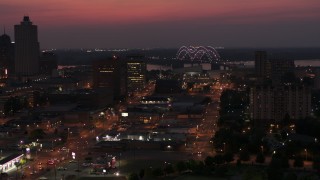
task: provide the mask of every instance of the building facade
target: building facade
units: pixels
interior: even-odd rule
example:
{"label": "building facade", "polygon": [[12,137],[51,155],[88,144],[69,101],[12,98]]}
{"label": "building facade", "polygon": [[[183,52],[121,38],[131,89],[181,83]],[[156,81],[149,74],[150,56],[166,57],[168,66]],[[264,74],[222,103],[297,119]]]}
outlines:
{"label": "building facade", "polygon": [[15,74],[19,76],[30,76],[37,75],[39,71],[39,55],[40,51],[39,47],[38,36],[37,26],[32,24],[28,16],[25,16],[20,24],[14,26],[15,42]]}
{"label": "building facade", "polygon": [[127,74],[127,78],[126,81],[127,85],[127,89],[128,93],[132,93],[136,91],[140,91],[145,87],[146,83],[146,63],[141,60],[130,60],[126,62],[127,66],[126,70]]}
{"label": "building facade", "polygon": [[4,33],[4,34],[0,36],[0,79],[3,79],[8,77],[8,75],[13,73],[14,59],[13,60],[14,54],[14,48],[10,38],[7,34]]}
{"label": "building facade", "polygon": [[95,61],[93,64],[93,88],[104,88],[112,91],[113,93],[114,98],[117,99],[121,97],[126,96],[126,78],[125,67],[124,62],[116,58],[111,59]]}
{"label": "building facade", "polygon": [[311,114],[311,88],[306,86],[292,85],[283,85],[281,86],[257,86],[250,89],[250,113],[251,119],[260,121],[265,122],[278,122],[282,121],[287,113],[291,119],[301,119],[306,117]]}
{"label": "building facade", "polygon": [[56,55],[52,52],[43,52],[40,58],[39,65],[40,70],[39,68],[41,74],[52,75],[55,69],[56,71],[58,67],[57,59]]}
{"label": "building facade", "polygon": [[271,78],[273,85],[278,85],[282,83],[284,75],[285,75],[288,73],[294,73],[294,67],[295,69],[294,60],[284,59],[273,59],[269,62],[271,62]]}
{"label": "building facade", "polygon": [[258,77],[263,78],[269,78],[271,74],[270,73],[271,65],[268,59],[267,58],[267,52],[265,51],[256,51],[255,54],[255,72]]}
{"label": "building facade", "polygon": [[275,85],[279,85],[282,83],[283,77],[286,73],[293,73],[294,71],[295,66],[294,64],[294,60],[280,58],[282,59],[272,58],[273,59],[267,58],[267,53],[264,51],[256,51],[255,54],[255,72],[257,76],[260,80],[265,80],[267,79],[272,80],[272,84]]}

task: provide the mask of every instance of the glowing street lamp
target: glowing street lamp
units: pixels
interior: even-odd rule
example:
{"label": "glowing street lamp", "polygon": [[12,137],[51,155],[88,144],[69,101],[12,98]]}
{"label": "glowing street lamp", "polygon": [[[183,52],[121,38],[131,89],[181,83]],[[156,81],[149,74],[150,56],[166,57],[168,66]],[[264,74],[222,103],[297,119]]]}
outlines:
{"label": "glowing street lamp", "polygon": [[306,158],[307,161],[308,153],[307,149],[304,149]]}
{"label": "glowing street lamp", "polygon": [[225,141],[223,144],[224,148],[224,153],[225,151],[226,145]]}

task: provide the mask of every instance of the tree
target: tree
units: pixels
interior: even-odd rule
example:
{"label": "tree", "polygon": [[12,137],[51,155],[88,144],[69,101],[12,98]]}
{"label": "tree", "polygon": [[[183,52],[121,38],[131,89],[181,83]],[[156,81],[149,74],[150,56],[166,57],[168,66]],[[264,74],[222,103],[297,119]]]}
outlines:
{"label": "tree", "polygon": [[167,164],[164,169],[164,171],[167,175],[168,174],[174,173],[174,169],[172,165],[173,164]]}
{"label": "tree", "polygon": [[22,164],[19,162],[15,162],[14,165],[15,165],[18,170],[20,166],[21,168]]}
{"label": "tree", "polygon": [[306,175],[301,175],[303,176],[298,179],[300,180],[315,180],[319,179],[319,176],[315,174],[304,174]]}
{"label": "tree", "polygon": [[217,167],[215,172],[217,176],[222,177],[224,177],[228,171],[229,169],[230,168],[226,165],[221,165],[223,166],[219,166]]}
{"label": "tree", "polygon": [[58,130],[59,129],[55,128],[54,133],[56,135],[58,135]]}
{"label": "tree", "polygon": [[35,129],[29,133],[31,134],[28,136],[32,139],[43,139],[45,135],[45,134],[44,130],[39,128],[40,129]]}
{"label": "tree", "polygon": [[240,160],[243,161],[249,161],[250,159],[250,155],[247,150],[242,150],[240,153]]}
{"label": "tree", "polygon": [[290,173],[289,173],[285,176],[284,180],[297,180],[298,178],[296,174],[292,172]]}
{"label": "tree", "polygon": [[283,126],[286,126],[291,124],[292,122],[292,121],[289,114],[287,113],[286,113],[284,118],[282,122],[281,122]]}
{"label": "tree", "polygon": [[215,159],[211,156],[207,156],[204,161],[206,166],[210,166],[214,165],[215,161]]}
{"label": "tree", "polygon": [[313,159],[313,169],[314,169],[318,171],[320,170],[320,157],[317,157]]}
{"label": "tree", "polygon": [[145,170],[143,169],[141,169],[139,173],[140,180],[141,178],[142,180],[145,174]]}
{"label": "tree", "polygon": [[211,86],[209,85],[207,85],[203,87],[203,92],[207,93],[210,92],[211,88]]}
{"label": "tree", "polygon": [[194,171],[196,169],[197,163],[195,160],[192,159],[188,161],[187,164],[187,168],[191,170],[192,171]]}
{"label": "tree", "polygon": [[4,111],[5,115],[14,115],[18,110],[22,109],[22,105],[20,100],[19,97],[10,97],[4,104]]}
{"label": "tree", "polygon": [[265,171],[253,168],[248,168],[242,175],[242,179],[245,180],[261,180],[266,179],[266,175]]}
{"label": "tree", "polygon": [[178,161],[180,162],[177,162],[176,167],[177,171],[180,173],[188,169],[187,168],[186,162],[182,161]]}
{"label": "tree", "polygon": [[68,137],[68,132],[66,131],[59,133],[59,137],[61,138],[61,142],[64,143],[67,141]]}
{"label": "tree", "polygon": [[283,169],[281,168],[271,167],[269,166],[267,170],[268,178],[270,180],[278,180],[283,179],[283,174],[284,176]]}
{"label": "tree", "polygon": [[264,157],[263,153],[258,153],[256,157],[256,163],[264,163],[265,161],[265,155]]}
{"label": "tree", "polygon": [[273,155],[271,161],[267,170],[268,178],[269,179],[271,180],[276,179],[282,179],[283,177],[283,166],[281,158],[280,159],[279,155]]}
{"label": "tree", "polygon": [[145,168],[144,171],[144,178],[149,179],[153,179],[154,177],[153,172],[153,168],[151,167],[147,167],[149,168]]}
{"label": "tree", "polygon": [[152,171],[152,175],[156,177],[159,177],[164,175],[163,169],[159,168],[156,168]]}
{"label": "tree", "polygon": [[198,161],[195,167],[194,172],[198,174],[203,174],[204,168],[205,170],[205,166],[203,162],[204,161]]}
{"label": "tree", "polygon": [[289,162],[289,158],[285,155],[284,154],[281,158],[281,163],[283,168],[289,168],[290,167]]}
{"label": "tree", "polygon": [[232,152],[228,152],[224,154],[224,158],[227,163],[229,163],[233,161],[234,159],[234,154]]}
{"label": "tree", "polygon": [[21,170],[22,167],[22,164],[19,162],[15,162],[14,165],[16,166],[17,170],[18,172],[19,170],[19,166]]}
{"label": "tree", "polygon": [[236,165],[239,167],[240,167],[242,163],[240,159],[237,159]]}
{"label": "tree", "polygon": [[137,173],[131,173],[129,176],[128,180],[139,180],[139,177]]}
{"label": "tree", "polygon": [[303,160],[301,156],[297,156],[296,158],[295,156],[294,163],[294,167],[303,167],[304,165]]}
{"label": "tree", "polygon": [[224,157],[221,155],[219,154],[214,157],[214,162],[219,165],[219,164],[223,164],[225,161]]}
{"label": "tree", "polygon": [[86,156],[85,161],[89,162],[93,162],[92,161],[93,158],[91,157],[87,157]]}

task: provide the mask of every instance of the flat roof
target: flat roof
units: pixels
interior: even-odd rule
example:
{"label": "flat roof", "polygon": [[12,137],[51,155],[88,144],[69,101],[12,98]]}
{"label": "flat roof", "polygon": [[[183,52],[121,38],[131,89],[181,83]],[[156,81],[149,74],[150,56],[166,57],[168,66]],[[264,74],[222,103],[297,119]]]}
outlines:
{"label": "flat roof", "polygon": [[107,177],[109,176],[94,177],[90,177],[91,176],[87,177],[80,177],[79,180],[127,180],[125,176],[115,176],[109,177],[111,176]]}
{"label": "flat roof", "polygon": [[1,160],[0,161],[0,165],[2,165],[18,157],[23,156],[23,154],[12,154],[8,156]]}

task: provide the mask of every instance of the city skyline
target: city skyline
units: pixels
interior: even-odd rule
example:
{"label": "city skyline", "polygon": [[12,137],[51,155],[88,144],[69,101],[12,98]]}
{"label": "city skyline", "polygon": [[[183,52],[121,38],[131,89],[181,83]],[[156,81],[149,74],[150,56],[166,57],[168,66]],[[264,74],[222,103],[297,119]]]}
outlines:
{"label": "city skyline", "polygon": [[0,18],[0,23],[13,40],[13,26],[19,23],[21,18],[25,15],[29,15],[33,22],[39,26],[39,41],[42,49],[49,48],[152,48],[161,47],[165,48],[178,47],[184,45],[206,45],[230,47],[320,47],[320,38],[316,35],[320,30],[319,20],[320,14],[317,10],[320,6],[320,2],[314,0],[304,1],[300,0],[294,1],[285,0],[279,1],[259,1],[247,0],[240,3],[234,0],[227,1],[215,0],[203,0],[199,1],[189,0],[162,1],[158,0],[152,1],[140,0],[132,1],[124,0],[118,1],[114,0],[106,1],[97,0],[93,1],[79,1],[75,2],[66,0],[46,1],[33,0],[27,2],[3,0],[0,4],[0,10],[3,14]]}

